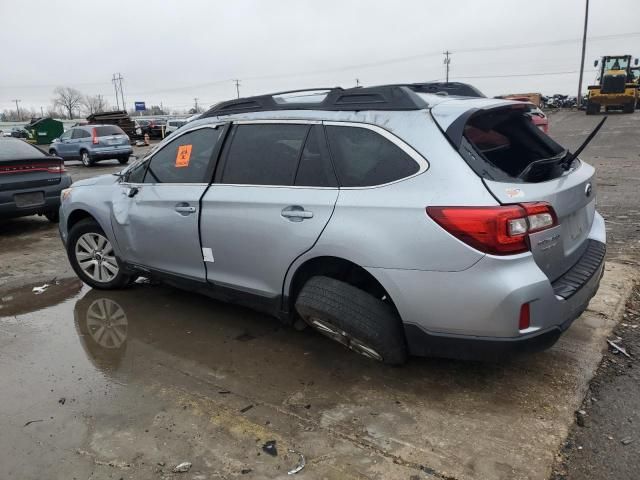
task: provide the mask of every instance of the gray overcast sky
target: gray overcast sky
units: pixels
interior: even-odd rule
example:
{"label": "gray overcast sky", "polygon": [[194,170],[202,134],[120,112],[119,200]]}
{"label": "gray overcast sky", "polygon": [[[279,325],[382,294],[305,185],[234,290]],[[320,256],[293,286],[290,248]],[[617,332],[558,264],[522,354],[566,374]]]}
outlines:
{"label": "gray overcast sky", "polygon": [[[24,107],[48,107],[54,86],[73,86],[87,94],[102,94],[113,104],[112,73],[123,73],[125,97],[130,109],[134,99],[181,110],[190,107],[195,96],[205,106],[236,96],[232,79],[240,78],[242,96],[281,90],[322,86],[354,86],[356,77],[365,85],[443,79],[444,73],[442,50],[452,50],[451,79],[472,83],[489,95],[514,92],[576,93],[585,0],[458,0],[454,2],[423,0],[245,0],[221,1],[193,0],[144,2],[140,1],[0,0],[0,109],[16,107],[10,100],[20,98]],[[640,57],[640,0],[591,0],[585,84],[594,80],[593,60],[604,54],[630,54]],[[536,47],[502,49],[496,47],[538,44]],[[553,75],[529,75],[547,72]]]}

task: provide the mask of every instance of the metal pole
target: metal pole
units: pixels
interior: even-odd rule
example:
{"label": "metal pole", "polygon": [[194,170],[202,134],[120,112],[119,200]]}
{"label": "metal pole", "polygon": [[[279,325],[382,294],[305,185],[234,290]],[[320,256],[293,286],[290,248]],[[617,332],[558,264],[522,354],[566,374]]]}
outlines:
{"label": "metal pole", "polygon": [[578,92],[577,99],[577,104],[579,108],[582,103],[582,88],[584,67],[586,46],[588,20],[589,0],[586,0],[585,11],[584,27],[582,45],[581,62],[579,78]]}
{"label": "metal pole", "polygon": [[446,69],[446,83],[449,83],[449,70],[450,60],[449,55],[452,53],[447,50],[448,51],[443,52],[443,53],[445,56],[444,62]]}
{"label": "metal pole", "polygon": [[236,86],[237,94],[237,98],[241,98],[240,97],[239,89],[240,83],[239,79],[235,79],[237,80],[234,80]]}
{"label": "metal pole", "polygon": [[115,96],[116,100],[116,105],[118,111],[120,109],[119,104],[118,91],[115,74],[113,74],[112,81],[114,85]]}
{"label": "metal pole", "polygon": [[18,103],[22,101],[18,99],[14,99],[13,101],[15,102],[16,106],[17,113],[18,117],[18,121],[22,121],[21,115],[20,112]]}
{"label": "metal pole", "polygon": [[122,82],[123,78],[120,73],[118,73],[118,77],[120,89],[121,96],[122,100],[123,109],[126,113],[126,107],[123,89]]}
{"label": "metal pole", "polygon": [[196,98],[198,97],[194,98],[195,107],[194,107],[196,115],[198,112],[198,102],[197,104],[198,98]]}

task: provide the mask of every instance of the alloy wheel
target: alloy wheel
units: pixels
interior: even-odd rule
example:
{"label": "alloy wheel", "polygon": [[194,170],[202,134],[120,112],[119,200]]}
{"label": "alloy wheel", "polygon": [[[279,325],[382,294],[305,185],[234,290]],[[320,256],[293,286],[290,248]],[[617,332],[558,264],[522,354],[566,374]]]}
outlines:
{"label": "alloy wheel", "polygon": [[84,234],[78,238],[75,247],[75,256],[78,264],[84,273],[96,282],[107,283],[113,280],[119,274],[119,268],[112,245],[106,237],[100,233],[90,232]]}
{"label": "alloy wheel", "polygon": [[315,329],[322,334],[344,345],[353,351],[368,358],[383,362],[382,356],[374,349],[361,340],[357,339],[347,332],[333,325],[325,320],[322,320],[316,317],[310,317],[307,321]]}
{"label": "alloy wheel", "polygon": [[82,162],[84,166],[90,166],[90,158],[88,152],[83,152],[81,156],[81,162]]}

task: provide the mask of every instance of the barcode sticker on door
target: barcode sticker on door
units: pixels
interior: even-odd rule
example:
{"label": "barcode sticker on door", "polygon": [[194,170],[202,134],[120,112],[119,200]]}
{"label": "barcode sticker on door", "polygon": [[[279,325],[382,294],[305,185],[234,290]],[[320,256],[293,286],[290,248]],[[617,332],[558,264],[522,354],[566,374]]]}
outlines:
{"label": "barcode sticker on door", "polygon": [[176,168],[188,167],[191,155],[192,145],[188,144],[189,145],[182,145],[178,147],[175,163]]}

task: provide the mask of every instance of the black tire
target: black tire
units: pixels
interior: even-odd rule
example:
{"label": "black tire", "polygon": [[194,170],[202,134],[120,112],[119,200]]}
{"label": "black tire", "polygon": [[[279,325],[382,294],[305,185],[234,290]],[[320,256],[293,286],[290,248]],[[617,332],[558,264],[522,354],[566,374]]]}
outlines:
{"label": "black tire", "polygon": [[50,149],[49,152],[49,154],[54,156],[58,156],[57,151],[54,149]]}
{"label": "black tire", "polygon": [[129,156],[125,156],[127,157],[118,157],[118,160],[120,164],[127,164],[129,160]]}
{"label": "black tire", "polygon": [[634,113],[635,109],[635,105],[634,102],[629,102],[623,106],[623,112],[626,113]]}
{"label": "black tire", "polygon": [[82,236],[86,234],[97,234],[102,236],[108,240],[106,235],[102,229],[94,219],[84,219],[75,224],[70,230],[67,241],[67,254],[73,269],[80,279],[85,283],[96,289],[103,289],[108,290],[125,288],[133,281],[132,277],[125,272],[119,259],[113,255],[117,268],[117,272],[113,278],[106,281],[100,281],[92,277],[84,271],[80,264],[76,254],[77,245]]}
{"label": "black tire", "polygon": [[588,115],[592,115],[598,113],[599,113],[600,108],[599,104],[594,103],[589,101],[587,104],[586,110],[586,114]]}
{"label": "black tire", "polygon": [[94,161],[91,157],[88,151],[84,150],[80,150],[80,159],[82,164],[86,167],[90,167],[94,165]]}
{"label": "black tire", "polygon": [[[407,350],[401,321],[391,305],[349,284],[325,276],[314,276],[305,283],[296,300],[295,308],[305,322],[318,331],[362,355],[390,365],[400,365],[406,362]],[[376,355],[370,353],[371,348]],[[336,328],[332,333],[331,328]]]}
{"label": "black tire", "polygon": [[58,223],[59,221],[59,211],[57,210],[52,210],[44,213],[44,216],[52,223]]}

